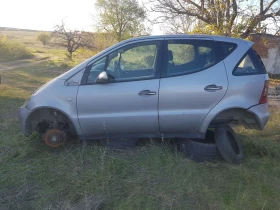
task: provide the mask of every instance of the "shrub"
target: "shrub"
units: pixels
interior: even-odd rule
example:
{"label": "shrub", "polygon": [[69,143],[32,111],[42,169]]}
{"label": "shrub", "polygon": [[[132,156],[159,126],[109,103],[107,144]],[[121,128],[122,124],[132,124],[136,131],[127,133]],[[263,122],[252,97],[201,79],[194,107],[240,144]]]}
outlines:
{"label": "shrub", "polygon": [[3,35],[1,36],[0,34],[0,61],[9,61],[21,59],[27,59],[32,57],[33,56],[32,54],[26,47],[23,43],[18,42],[7,39],[7,36]]}
{"label": "shrub", "polygon": [[45,32],[41,32],[41,33],[37,35],[36,40],[38,41],[40,41],[44,44],[42,45],[46,45],[51,39],[52,38],[50,33]]}

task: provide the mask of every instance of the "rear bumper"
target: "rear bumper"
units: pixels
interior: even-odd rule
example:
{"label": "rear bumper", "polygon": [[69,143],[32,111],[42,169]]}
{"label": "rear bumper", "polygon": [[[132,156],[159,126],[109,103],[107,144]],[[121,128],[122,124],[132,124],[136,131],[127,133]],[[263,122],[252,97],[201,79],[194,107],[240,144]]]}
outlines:
{"label": "rear bumper", "polygon": [[259,127],[261,130],[264,129],[264,128],[267,123],[269,119],[270,114],[269,112],[268,103],[264,103],[266,104],[261,104],[254,106],[247,110],[248,111],[254,114],[258,120]]}
{"label": "rear bumper", "polygon": [[29,136],[31,133],[31,129],[27,129],[31,127],[30,126],[29,124],[28,126],[26,125],[29,115],[32,113],[24,107],[21,107],[19,111],[19,115],[18,115],[19,117],[21,129],[22,132],[25,136]]}

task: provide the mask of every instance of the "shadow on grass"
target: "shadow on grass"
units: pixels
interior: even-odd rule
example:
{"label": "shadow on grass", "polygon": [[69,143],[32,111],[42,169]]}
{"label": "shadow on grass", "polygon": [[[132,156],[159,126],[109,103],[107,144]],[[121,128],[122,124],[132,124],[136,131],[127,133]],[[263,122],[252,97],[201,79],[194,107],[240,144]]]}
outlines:
{"label": "shadow on grass", "polygon": [[94,206],[98,209],[140,209],[225,209],[229,208],[238,209],[257,209],[262,208],[264,203],[269,210],[279,206],[278,180],[277,175],[280,171],[275,167],[279,162],[279,157],[275,156],[254,154],[251,150],[260,150],[252,147],[249,137],[241,135],[245,148],[249,154],[244,164],[240,165],[232,165],[224,162],[216,163],[196,163],[187,159],[161,139],[154,140],[146,139],[145,144],[137,147],[123,150],[117,150],[102,146],[94,141],[80,141],[76,138],[72,138],[66,145],[59,149],[50,148],[44,144],[38,135],[34,134],[27,138],[16,132],[16,128],[14,133],[8,135],[9,143],[2,143],[0,148],[6,148],[0,161],[3,170],[0,176],[1,183],[0,188],[0,205],[12,208],[23,206],[30,209],[57,208],[63,207],[85,209],[85,206]]}

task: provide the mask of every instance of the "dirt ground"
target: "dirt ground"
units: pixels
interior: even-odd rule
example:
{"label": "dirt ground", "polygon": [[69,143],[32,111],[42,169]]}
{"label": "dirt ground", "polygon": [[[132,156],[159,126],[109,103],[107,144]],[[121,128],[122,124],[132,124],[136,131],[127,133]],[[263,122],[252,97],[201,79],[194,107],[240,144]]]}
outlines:
{"label": "dirt ground", "polygon": [[4,62],[0,62],[0,72],[2,71],[15,69],[16,68],[23,68],[31,66],[37,63],[45,61],[50,58],[46,58],[39,55],[35,55],[37,56],[32,59],[26,59],[14,61]]}
{"label": "dirt ground", "polygon": [[279,109],[280,105],[280,97],[269,97],[269,106],[278,107]]}
{"label": "dirt ground", "polygon": [[18,68],[25,67],[29,66],[33,64],[32,61],[33,60],[25,60],[27,59],[23,60],[14,61],[6,62],[0,62],[0,71],[10,70],[13,69]]}

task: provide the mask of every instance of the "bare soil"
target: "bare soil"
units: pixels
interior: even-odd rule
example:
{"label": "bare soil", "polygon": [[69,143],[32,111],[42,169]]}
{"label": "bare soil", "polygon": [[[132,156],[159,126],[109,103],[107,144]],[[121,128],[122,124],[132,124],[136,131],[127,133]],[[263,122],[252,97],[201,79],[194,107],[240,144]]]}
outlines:
{"label": "bare soil", "polygon": [[31,59],[25,59],[13,61],[4,62],[0,62],[0,72],[2,71],[15,69],[18,68],[23,68],[31,66],[37,63],[45,61],[49,59],[49,57],[43,57],[42,55],[38,54],[35,58]]}

